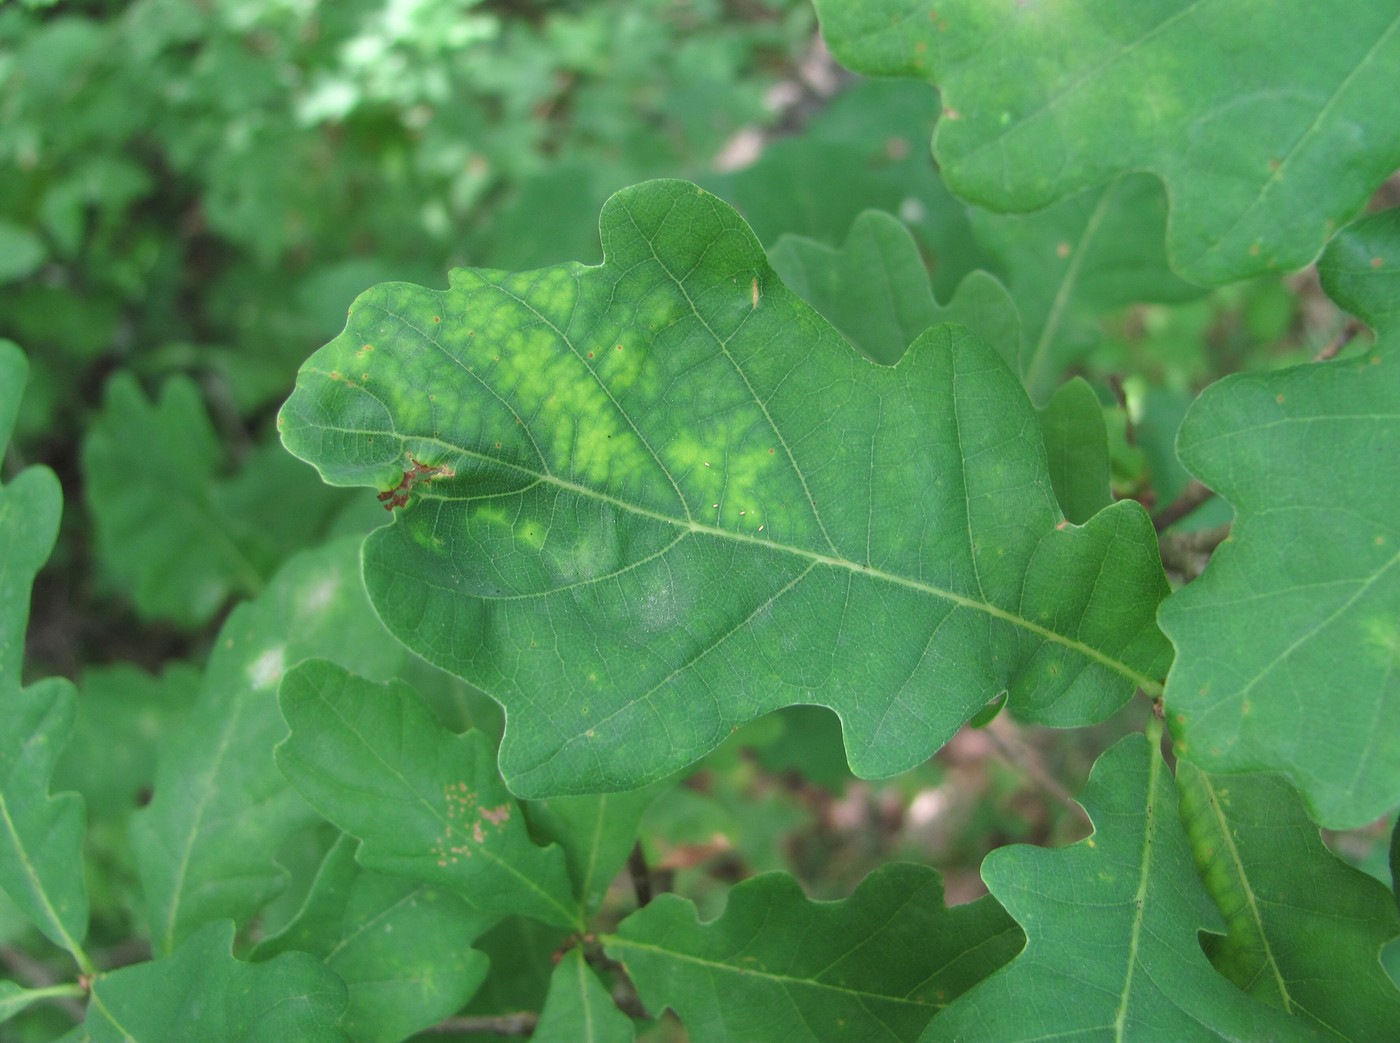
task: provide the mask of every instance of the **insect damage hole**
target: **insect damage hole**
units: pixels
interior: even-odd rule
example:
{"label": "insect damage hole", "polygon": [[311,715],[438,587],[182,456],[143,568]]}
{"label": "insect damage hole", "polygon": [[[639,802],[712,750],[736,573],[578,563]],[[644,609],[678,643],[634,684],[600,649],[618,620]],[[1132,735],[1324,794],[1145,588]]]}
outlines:
{"label": "insect damage hole", "polygon": [[409,456],[411,468],[404,471],[400,482],[393,488],[379,493],[377,498],[382,502],[386,511],[392,511],[396,508],[405,506],[411,494],[421,481],[431,481],[444,477],[455,477],[455,470],[444,465],[434,466],[424,464]]}

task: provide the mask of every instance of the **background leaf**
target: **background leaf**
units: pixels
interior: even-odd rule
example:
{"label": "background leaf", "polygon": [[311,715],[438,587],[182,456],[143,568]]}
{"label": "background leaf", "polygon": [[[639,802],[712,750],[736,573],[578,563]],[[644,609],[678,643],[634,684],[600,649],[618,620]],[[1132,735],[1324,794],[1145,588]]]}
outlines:
{"label": "background leaf", "polygon": [[221,514],[213,496],[211,480],[223,462],[223,452],[194,383],[180,377],[167,382],[157,403],[149,406],[133,376],[120,373],[108,386],[103,412],[89,429],[82,452],[88,502],[94,518],[99,559],[144,616],[198,625],[210,619],[232,594],[253,595],[261,588],[263,578],[229,519]]}
{"label": "background leaf", "polygon": [[643,815],[664,786],[659,785],[618,793],[562,797],[526,802],[523,806],[532,834],[544,843],[557,843],[564,851],[575,893],[582,899],[586,912],[595,912],[601,904],[611,883],[623,866],[637,841],[638,827]]}
{"label": "background leaf", "polygon": [[765,245],[773,245],[785,234],[807,237],[832,246],[842,243],[860,213],[871,208],[896,215],[913,231],[937,295],[945,300],[965,277],[977,268],[995,271],[995,262],[974,238],[965,205],[951,195],[928,160],[927,143],[938,115],[938,96],[921,84],[886,80],[853,83],[816,113],[800,135],[778,137],[767,145],[753,165],[733,173],[709,176],[700,183],[709,191],[733,203]]}
{"label": "background leaf", "polygon": [[310,661],[286,675],[278,698],[292,734],[278,749],[277,764],[308,801],[339,827],[362,840],[362,865],[450,888],[481,913],[530,915],[556,925],[578,926],[580,915],[572,898],[562,850],[532,843],[518,806],[509,796],[496,773],[491,748],[477,731],[455,736],[433,719],[412,688],[400,682],[380,686],[323,661]]}
{"label": "background leaf", "polygon": [[[29,612],[30,589],[38,572],[54,548],[62,507],[62,492],[55,474],[46,467],[27,467],[5,485],[0,487],[0,530],[6,537],[0,541],[0,584],[4,585],[5,596],[0,598],[0,690],[6,691],[21,686],[25,635]],[[28,372],[27,360],[15,343],[0,338],[0,448],[7,447],[17,418]]]}
{"label": "background leaf", "polygon": [[88,505],[93,517],[100,565],[143,616],[193,628],[208,621],[232,595],[255,596],[271,572],[289,553],[324,532],[332,513],[342,500],[331,490],[306,485],[285,454],[270,447],[249,453],[243,467],[229,479],[222,475],[228,463],[197,386],[184,376],[166,380],[158,400],[149,404],[134,377],[123,371],[109,383],[103,408],[86,433],[82,457]]}
{"label": "background leaf", "polygon": [[1350,1040],[1400,1037],[1400,992],[1378,962],[1381,948],[1400,933],[1400,922],[1387,889],[1371,877],[1339,861],[1328,851],[1294,791],[1280,775],[1205,775],[1189,761],[1179,761],[1177,774],[1182,816],[1201,877],[1226,918],[1227,932],[1223,938],[1210,938],[1207,947],[1213,965],[1240,988],[1277,1007],[1313,1022],[1319,1030]]}
{"label": "background leaf", "polygon": [[[80,944],[87,930],[89,909],[82,864],[85,815],[82,800],[72,792],[49,796],[53,768],[72,729],[76,695],[67,680],[49,679],[21,689],[24,642],[33,579],[53,549],[62,508],[62,495],[57,478],[47,467],[30,467],[0,489],[0,821],[0,884],[19,908],[52,941],[72,954],[84,970],[91,970]],[[0,340],[0,450],[9,443],[27,373],[27,361],[14,343]]]}
{"label": "background leaf", "polygon": [[[81,964],[87,963],[80,946],[87,931],[89,906],[83,875],[84,804],[74,793],[49,794],[49,782],[58,756],[71,731],[75,710],[75,692],[63,679],[49,679],[22,690],[0,691],[4,711],[0,731],[0,808],[5,826],[0,833],[0,886],[50,940],[72,953]],[[6,536],[6,527],[0,520],[0,539]]]}
{"label": "background leaf", "polygon": [[1019,345],[1019,325],[1015,303],[995,279],[983,272],[972,273],[962,282],[946,307],[940,307],[934,299],[927,272],[913,236],[898,219],[879,211],[866,211],[857,218],[839,251],[812,240],[786,235],[769,251],[769,261],[786,286],[821,313],[854,346],[883,365],[895,365],[911,343],[930,326],[940,322],[964,324],[1014,365]]}
{"label": "background leaf", "polygon": [[695,760],[739,724],[789,703],[822,703],[842,717],[851,767],[862,776],[888,775],[918,763],[1001,690],[1014,713],[1062,726],[1104,718],[1140,685],[1155,689],[1168,652],[1151,619],[1165,588],[1150,522],[1137,504],[1117,503],[1080,529],[1061,523],[1034,415],[1012,373],[972,336],[943,326],[922,336],[895,368],[871,365],[776,280],[753,236],[729,207],[681,182],[653,182],[615,195],[601,218],[607,263],[520,274],[459,270],[446,293],[391,283],[358,300],[345,333],[310,359],[280,417],[285,443],[333,484],[368,484],[391,491],[415,480],[406,508],[365,542],[365,581],[385,623],[411,648],[497,697],[511,716],[500,759],[512,790],[527,796],[634,787]]}
{"label": "background leaf", "polygon": [[734,886],[722,917],[702,924],[692,902],[668,893],[627,918],[605,943],[609,955],[622,961],[649,1009],[672,1008],[695,1041],[742,1038],[751,1041],[916,1039],[933,1013],[1007,961],[1021,948],[1023,937],[999,906],[989,899],[946,909],[940,875],[926,867],[893,862],[873,872],[842,902],[814,902],[806,898],[793,878],[783,873],[764,874]]}
{"label": "background leaf", "polygon": [[1281,771],[1301,793],[1318,823],[1339,828],[1364,825],[1400,801],[1400,626],[1400,482],[1400,355],[1390,323],[1400,282],[1400,213],[1390,210],[1344,231],[1322,261],[1325,287],[1368,319],[1368,305],[1379,296],[1392,302],[1374,318],[1381,336],[1374,348],[1348,358],[1267,373],[1238,374],[1210,386],[1191,408],[1178,436],[1178,452],[1187,468],[1236,507],[1236,520],[1229,540],[1216,551],[1203,577],[1173,595],[1162,607],[1160,623],[1179,651],[1165,693],[1177,751],[1210,772]]}
{"label": "background leaf", "polygon": [[94,983],[85,1028],[92,1043],[128,1043],[132,1040],[165,1040],[178,1031],[179,1038],[198,1039],[202,1043],[283,1043],[294,1040],[310,1043],[344,1043],[349,1039],[336,1025],[346,1005],[345,985],[318,961],[303,953],[289,953],[263,964],[246,964],[231,957],[234,925],[225,921],[209,924],[182,944],[178,951],[164,959],[133,965],[99,977]]}
{"label": "background leaf", "polygon": [[553,971],[549,994],[536,1027],[531,1036],[533,1043],[631,1043],[635,1038],[634,1022],[616,1007],[611,996],[584,959],[582,950],[576,947],[564,954]]}
{"label": "background leaf", "polygon": [[340,1024],[357,1043],[393,1043],[428,1028],[462,1008],[487,974],[488,958],[469,946],[498,916],[474,910],[454,894],[411,880],[373,872],[355,863],[355,839],[342,835],[329,851],[307,899],[294,921],[278,934],[259,943],[251,956],[257,963],[286,952],[304,952],[321,959],[348,987],[350,1001]]}
{"label": "background leaf", "polygon": [[1177,810],[1176,793],[1162,759],[1141,736],[1127,736],[1098,759],[1080,801],[1096,826],[1092,837],[1057,851],[1014,844],[989,853],[981,870],[988,887],[1027,933],[1026,949],[1015,959],[932,1020],[922,1040],[1033,1040],[1052,1034],[1090,1039],[1171,1039],[1288,1040],[1313,1038],[1303,1024],[1239,991],[1209,965],[1196,937],[1201,930],[1218,932],[1223,923],[1196,875]]}
{"label": "background leaf", "polygon": [[158,760],[154,800],[133,818],[132,831],[156,953],[167,953],[202,924],[223,916],[243,924],[284,886],[286,873],[277,863],[278,849],[291,833],[318,820],[273,763],[273,746],[287,734],[273,695],[285,669],[311,655],[331,656],[371,676],[390,676],[402,665],[403,651],[383,629],[367,603],[358,575],[357,538],[351,537],[296,556],[279,571],[259,598],[234,610],[219,633],[194,706],[181,728],[166,736]]}
{"label": "background leaf", "polygon": [[1293,0],[1271,7],[1266,26],[1250,10],[1224,0],[1173,0],[1129,9],[1111,0],[1078,0],[1051,8],[954,0],[931,9],[915,0],[885,0],[856,4],[817,0],[824,36],[840,62],[862,73],[921,77],[939,85],[944,110],[934,137],[934,152],[947,183],[960,197],[997,211],[1031,211],[1128,171],[1149,170],[1161,177],[1174,204],[1167,238],[1174,268],[1191,281],[1214,284],[1308,263],[1337,226],[1351,217],[1400,161],[1400,144],[1381,115],[1400,87],[1400,22],[1390,4],[1357,3],[1340,12]]}
{"label": "background leaf", "polygon": [[1081,524],[1114,501],[1110,486],[1110,463],[1104,409],[1090,386],[1081,377],[1061,384],[1038,414],[1041,432],[1045,443],[1050,480],[1062,510],[1069,521]]}
{"label": "background leaf", "polygon": [[1174,276],[1168,266],[1164,243],[1167,203],[1160,182],[1148,175],[1130,175],[1029,214],[1007,216],[969,207],[969,219],[978,242],[997,260],[1006,287],[1020,314],[1022,340],[1014,369],[1020,373],[1033,401],[1043,404],[1072,368],[1083,360],[1102,339],[1101,318],[1128,305],[1146,302],[1177,303],[1199,297],[1204,291]]}

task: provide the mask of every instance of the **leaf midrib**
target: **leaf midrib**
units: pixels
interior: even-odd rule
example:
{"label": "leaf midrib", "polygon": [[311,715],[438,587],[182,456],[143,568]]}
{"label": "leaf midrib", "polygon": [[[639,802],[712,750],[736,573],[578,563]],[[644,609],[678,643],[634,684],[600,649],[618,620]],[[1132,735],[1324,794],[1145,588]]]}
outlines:
{"label": "leaf midrib", "polygon": [[[686,519],[682,519],[631,503],[589,487],[549,473],[543,473],[432,437],[397,435],[401,440],[438,446],[448,452],[519,472],[531,478],[535,484],[547,483],[567,492],[603,503],[636,516],[682,529],[690,533],[786,553],[820,565],[837,568],[944,600],[1013,625],[1082,655],[1116,672],[1153,696],[1162,694],[1162,684],[1101,651],[993,604],[921,581],[847,559]],[[416,495],[421,499],[449,503],[468,502],[479,497],[437,495],[425,489]],[[342,434],[380,435],[384,433],[337,427]],[[522,490],[513,490],[509,495],[517,495]]]}
{"label": "leaf midrib", "polygon": [[668,949],[615,935],[601,935],[600,939],[608,951],[630,948],[656,954],[664,958],[696,965],[711,971],[744,977],[758,978],[785,985],[795,985],[837,993],[862,1000],[871,999],[908,1006],[921,1010],[940,1010],[945,1004],[923,1001],[905,996],[898,996],[864,990],[804,977],[782,974],[764,969],[738,967],[734,965]]}

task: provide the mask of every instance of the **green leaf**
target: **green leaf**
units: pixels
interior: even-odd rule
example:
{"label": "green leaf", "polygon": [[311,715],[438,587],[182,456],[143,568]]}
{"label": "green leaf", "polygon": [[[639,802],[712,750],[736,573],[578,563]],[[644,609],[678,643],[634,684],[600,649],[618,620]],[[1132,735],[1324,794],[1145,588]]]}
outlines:
{"label": "green leaf", "polygon": [[542,1009],[546,999],[553,967],[553,955],[567,948],[577,939],[570,932],[529,917],[510,916],[482,936],[473,946],[488,956],[491,968],[487,978],[463,1013],[468,1016],[497,1016]]}
{"label": "green leaf", "polygon": [[307,656],[328,656],[370,676],[390,677],[403,661],[402,651],[383,629],[368,605],[359,578],[355,550],[358,540],[352,537],[294,557],[278,572],[258,599],[235,609],[219,633],[196,702],[181,728],[165,737],[158,761],[153,802],[133,818],[132,832],[156,952],[165,954],[202,924],[225,916],[243,924],[284,886],[285,874],[275,861],[278,848],[292,831],[316,821],[316,816],[277,769],[272,749],[287,733],[273,694],[284,671]]}
{"label": "green leaf", "polygon": [[914,0],[876,0],[857,4],[817,0],[824,36],[841,63],[867,74],[914,76],[939,85],[944,111],[934,136],[934,152],[946,182],[962,198],[999,211],[1030,211],[1129,171],[1151,171],[1161,178],[1173,203],[1167,238],[1174,268],[1192,281],[1213,284],[1307,264],[1339,225],[1351,217],[1400,161],[1400,144],[1387,122],[1388,100],[1400,92],[1400,21],[1388,3],[1357,3],[1334,9],[1296,0],[1271,5],[1267,20],[1227,0],[1165,0],[1148,6],[1085,0],[1045,7],[952,0],[933,9]]}
{"label": "green leaf", "polygon": [[278,698],[292,734],[277,750],[277,765],[311,804],[340,828],[363,841],[359,861],[367,867],[450,888],[483,913],[530,915],[557,925],[581,927],[580,916],[572,895],[562,850],[537,847],[530,839],[523,816],[497,776],[490,746],[478,731],[454,736],[433,718],[415,692],[401,681],[380,686],[323,661],[311,661],[286,674]]}
{"label": "green leaf", "polygon": [[1344,1039],[1400,1038],[1400,993],[1380,966],[1381,947],[1400,933],[1400,920],[1388,891],[1380,882],[1335,858],[1326,848],[1293,789],[1278,775],[1207,775],[1188,761],[1179,761],[1177,774],[1182,816],[1200,875],[1225,917],[1228,933],[1207,946],[1213,965],[1241,989]]}
{"label": "green leaf", "polygon": [[42,240],[32,231],[9,220],[0,219],[0,285],[16,281],[30,275],[45,261],[48,252]]}
{"label": "green leaf", "polygon": [[79,792],[85,801],[90,821],[110,820],[124,823],[146,800],[154,785],[158,752],[164,737],[179,728],[189,713],[200,684],[200,672],[186,663],[172,663],[159,678],[127,663],[89,669],[80,676],[76,723],[55,769],[54,786]]}
{"label": "green leaf", "polygon": [[605,939],[606,953],[624,964],[644,1003],[654,1012],[670,1006],[694,1040],[741,1039],[752,1041],[916,1039],[935,1011],[1006,962],[1020,949],[1024,938],[997,904],[989,899],[949,909],[944,906],[941,877],[931,868],[894,862],[872,872],[846,901],[811,902],[787,873],[771,873],[749,879],[731,889],[727,910],[716,920],[701,924],[692,902],[667,893],[623,921],[616,935]]}
{"label": "green leaf", "polygon": [[1198,931],[1219,932],[1222,920],[1198,879],[1178,813],[1176,793],[1162,759],[1141,735],[1126,737],[1098,758],[1080,801],[1096,826],[1090,838],[1060,851],[1015,844],[992,851],[983,862],[982,879],[1027,933],[1026,949],[1013,961],[933,1019],[922,1040],[995,1040],[1001,1043],[1044,1038],[1202,1040],[1312,1039],[1302,1024],[1237,990],[1211,967],[1197,940]]}
{"label": "green leaf", "polygon": [[184,377],[173,378],[165,384],[158,402],[151,406],[132,375],[120,372],[108,385],[104,407],[89,428],[83,444],[82,460],[88,503],[95,523],[98,554],[104,568],[129,595],[142,615],[197,626],[209,620],[231,595],[257,593],[264,579],[214,500],[211,481],[224,456],[196,385]]}
{"label": "green leaf", "polygon": [[908,229],[894,217],[878,211],[866,211],[857,218],[839,251],[809,239],[785,235],[769,252],[769,261],[786,286],[828,319],[850,343],[876,362],[894,366],[916,337],[934,323],[949,322],[965,325],[1014,364],[1019,344],[1019,327],[1016,307],[1001,285],[985,273],[975,273],[963,281],[947,307],[937,305],[919,249]]}
{"label": "green leaf", "polygon": [[[62,509],[62,492],[56,476],[46,467],[27,467],[8,484],[0,487],[0,574],[0,649],[0,692],[21,685],[24,641],[29,611],[29,594],[34,578],[54,548]],[[8,446],[18,415],[28,372],[28,361],[15,343],[0,338],[0,454]]]}
{"label": "green leaf", "polygon": [[[1234,375],[1207,388],[1190,410],[1178,435],[1178,453],[1189,470],[1233,505],[1237,516],[1230,539],[1216,550],[1203,576],[1171,597],[1162,607],[1160,624],[1179,650],[1165,696],[1177,751],[1210,772],[1282,771],[1301,793],[1316,822],[1339,829],[1372,822],[1400,800],[1400,534],[1400,362],[1394,304],[1373,318],[1381,337],[1374,349],[1352,357],[1272,372]],[[1368,305],[1400,290],[1400,215],[1393,211],[1366,220],[1342,233],[1321,264],[1328,291],[1369,318]]]}
{"label": "green leaf", "polygon": [[428,1028],[462,1008],[485,978],[489,962],[485,955],[469,946],[496,918],[472,909],[455,895],[414,881],[365,870],[355,862],[356,841],[343,834],[327,855],[303,908],[287,928],[257,945],[252,958],[258,962],[288,951],[301,951],[322,959],[349,987],[349,1006],[341,1022],[352,1038],[365,1043],[393,1043]]}
{"label": "green leaf", "polygon": [[706,178],[702,186],[735,204],[763,243],[774,244],[783,234],[796,234],[832,245],[841,242],[862,210],[875,209],[898,215],[915,235],[939,297],[948,296],[969,273],[980,268],[992,270],[993,260],[974,239],[965,205],[950,195],[928,158],[927,143],[938,115],[938,97],[919,83],[874,80],[856,83],[841,91],[816,113],[800,135],[784,135],[766,145],[756,163],[734,173]]}
{"label": "green leaf", "polygon": [[82,999],[86,994],[85,990],[79,985],[61,985],[32,989],[23,988],[10,981],[0,980],[0,1023],[13,1017],[34,1003],[51,998]]}
{"label": "green leaf", "polygon": [[1060,506],[1068,520],[1080,525],[1112,502],[1107,429],[1102,406],[1090,386],[1081,378],[1075,378],[1059,387],[1039,413],[1040,428],[1045,443],[1050,479]]}
{"label": "green leaf", "polygon": [[1400,909],[1400,818],[1398,818],[1392,830],[1389,858],[1389,865],[1391,877],[1391,885],[1395,898],[1397,909]]}
{"label": "green leaf", "polygon": [[600,906],[614,878],[626,862],[635,843],[641,818],[658,794],[660,785],[628,792],[553,798],[525,803],[524,809],[532,834],[546,843],[558,843],[564,852],[575,894],[581,897],[586,913],[593,913]]}
{"label": "green leaf", "polygon": [[[81,943],[87,930],[89,906],[84,880],[83,842],[86,818],[82,799],[74,793],[49,794],[49,783],[57,758],[72,729],[76,698],[72,685],[61,679],[49,679],[22,690],[0,690],[0,703],[4,708],[0,731],[0,882],[11,899],[49,939],[69,952],[84,965]],[[0,540],[9,537],[0,520]]]}
{"label": "green leaf", "polygon": [[1067,726],[1104,718],[1141,686],[1155,691],[1169,652],[1151,617],[1166,588],[1149,519],[1136,503],[1116,503],[1079,529],[1063,521],[1051,488],[1035,416],[1016,379],[989,348],[952,326],[928,331],[893,368],[868,363],[775,278],[758,243],[732,209],[683,182],[652,182],[615,195],[602,214],[606,263],[520,274],[458,270],[447,292],[391,283],[359,298],[343,335],[308,360],[279,419],[287,446],[335,485],[368,484],[409,503],[364,545],[365,582],[385,624],[412,649],[498,698],[510,716],[500,761],[511,790],[528,797],[635,787],[696,760],[740,724],[789,703],[822,703],[841,716],[852,769],[871,778],[917,765],[1000,691],[1022,718]]}
{"label": "green leaf", "polygon": [[1029,215],[1003,215],[972,209],[969,215],[976,238],[1000,263],[1006,285],[1020,312],[1022,340],[1014,368],[1020,373],[1033,401],[1043,402],[1059,384],[1067,370],[1086,355],[1102,340],[1101,316],[1138,302],[1180,302],[1199,297],[1204,291],[1174,276],[1168,266],[1164,244],[1167,204],[1160,182],[1146,175],[1123,177],[1105,188],[1088,191]]}
{"label": "green leaf", "polygon": [[92,1043],[129,1043],[133,1040],[189,1039],[209,1043],[344,1043],[349,1038],[336,1025],[347,1003],[345,985],[316,959],[303,953],[288,953],[266,963],[246,964],[231,957],[234,924],[226,921],[208,924],[167,958],[124,968],[95,980],[85,1028]]}
{"label": "green leaf", "polygon": [[635,1039],[634,1022],[616,1007],[611,996],[585,961],[582,950],[576,947],[565,954],[554,970],[547,999],[536,1027],[531,1036],[532,1043],[630,1043]]}
{"label": "green leaf", "polygon": [[[80,944],[87,930],[89,907],[83,876],[84,807],[81,798],[70,792],[51,797],[49,790],[55,764],[72,730],[76,696],[69,682],[53,678],[21,689],[24,644],[32,583],[55,545],[63,498],[56,476],[46,467],[29,467],[0,491],[0,885],[19,909],[53,942],[69,952],[84,970],[91,970]],[[16,345],[0,339],[0,453],[8,443],[27,376],[27,362]]]}

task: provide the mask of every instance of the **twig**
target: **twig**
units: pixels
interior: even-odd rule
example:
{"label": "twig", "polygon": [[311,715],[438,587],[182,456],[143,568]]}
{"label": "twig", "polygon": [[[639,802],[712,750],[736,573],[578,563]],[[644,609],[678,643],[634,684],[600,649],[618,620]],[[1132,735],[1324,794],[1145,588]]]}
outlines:
{"label": "twig", "polygon": [[653,891],[650,871],[639,840],[634,846],[628,858],[627,867],[639,908],[643,907],[650,903],[653,896]]}
{"label": "twig", "polygon": [[1174,534],[1164,537],[1160,542],[1161,559],[1166,570],[1182,577],[1185,582],[1190,582],[1201,574],[1217,546],[1229,537],[1232,527],[1228,523],[1208,529],[1187,533]]}
{"label": "twig", "polygon": [[1213,491],[1193,478],[1181,492],[1178,497],[1153,516],[1154,529],[1160,533],[1191,513],[1215,495]]}
{"label": "twig", "polygon": [[1337,356],[1363,328],[1363,324],[1352,318],[1347,320],[1339,334],[1314,357],[1315,362],[1327,361]]}
{"label": "twig", "polygon": [[465,1016],[448,1018],[423,1031],[438,1034],[450,1034],[475,1032],[504,1036],[527,1036],[533,1033],[539,1021],[539,1015],[534,1012],[523,1011],[509,1014],[490,1016]]}
{"label": "twig", "polygon": [[[6,967],[21,983],[33,988],[50,988],[63,984],[44,965],[17,949],[7,946],[0,949],[0,960]],[[82,1023],[85,1017],[84,1005],[71,998],[49,997],[53,1002],[73,1018],[75,1023]]]}
{"label": "twig", "polygon": [[1037,751],[1023,739],[1015,725],[1000,715],[984,729],[984,733],[998,754],[1019,773],[1042,789],[1079,818],[1088,821],[1086,812],[1074,799],[1072,795],[1044,766]]}

